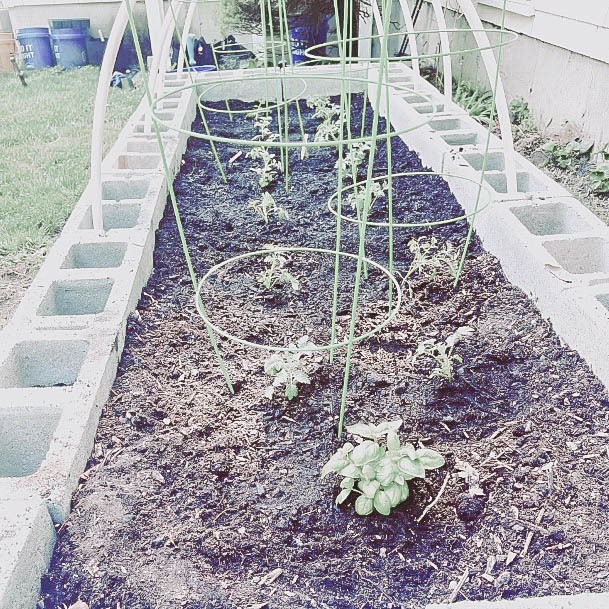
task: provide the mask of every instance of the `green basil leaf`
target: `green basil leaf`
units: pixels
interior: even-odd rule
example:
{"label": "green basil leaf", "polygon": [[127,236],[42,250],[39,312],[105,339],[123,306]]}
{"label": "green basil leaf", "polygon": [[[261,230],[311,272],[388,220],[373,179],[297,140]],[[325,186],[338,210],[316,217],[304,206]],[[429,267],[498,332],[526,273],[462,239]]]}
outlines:
{"label": "green basil leaf", "polygon": [[353,478],[345,478],[341,481],[340,485],[341,489],[352,489],[354,486],[354,482],[355,482]]}
{"label": "green basil leaf", "polygon": [[351,489],[343,489],[336,498],[335,502],[337,503],[335,504],[341,504],[347,499],[351,492]]}
{"label": "green basil leaf", "polygon": [[361,471],[361,478],[365,480],[372,480],[377,477],[377,473],[376,469],[372,463],[369,463],[362,466]]}
{"label": "green basil leaf", "polygon": [[398,484],[394,484],[385,489],[385,491],[391,503],[391,508],[395,507],[403,501],[402,496],[402,489]]}
{"label": "green basil leaf", "polygon": [[358,482],[358,487],[362,492],[363,494],[371,498],[373,498],[379,489],[381,484],[376,480],[368,481],[362,480]]}
{"label": "green basil leaf", "polygon": [[406,456],[410,458],[411,459],[415,459],[416,457],[416,450],[413,444],[409,443],[405,443],[401,448],[399,452],[401,456]]}
{"label": "green basil leaf", "polygon": [[389,515],[391,511],[392,506],[390,497],[386,491],[381,490],[375,495],[374,500],[374,507],[376,511],[383,515]]}
{"label": "green basil leaf", "polygon": [[421,463],[417,460],[413,460],[408,457],[404,457],[400,459],[398,465],[399,469],[406,479],[417,477],[424,478],[425,476],[425,469]]}
{"label": "green basil leaf", "polygon": [[388,421],[380,423],[376,428],[377,434],[383,435],[387,433],[392,431],[397,432],[403,423],[402,419],[398,419],[393,421]]}
{"label": "green basil leaf", "polygon": [[358,515],[365,516],[371,514],[374,508],[374,504],[372,499],[364,495],[360,495],[355,502],[355,510]]}
{"label": "green basil leaf", "polygon": [[401,445],[398,434],[394,431],[389,431],[387,434],[387,449],[390,451],[399,451]]}
{"label": "green basil leaf", "polygon": [[376,472],[376,477],[379,482],[384,486],[388,486],[394,481],[394,477],[397,469],[395,465],[391,459],[385,458],[379,462]]}
{"label": "green basil leaf", "polygon": [[402,497],[401,500],[405,502],[408,498],[410,494],[409,488],[407,483],[405,481],[401,488]]}
{"label": "green basil leaf", "polygon": [[435,469],[441,467],[445,465],[445,460],[443,456],[438,452],[431,449],[426,448],[416,449],[416,459],[424,468],[429,469]]}
{"label": "green basil leaf", "polygon": [[338,471],[339,475],[350,478],[358,479],[361,473],[361,469],[353,464],[354,463],[350,463]]}
{"label": "green basil leaf", "polygon": [[376,437],[374,433],[374,427],[370,425],[362,423],[359,423],[346,427],[346,429],[351,434],[360,436],[364,438],[368,438],[375,439]]}
{"label": "green basil leaf", "polygon": [[377,459],[379,454],[379,447],[374,441],[367,440],[355,447],[351,454],[351,458],[354,464],[361,466]]}

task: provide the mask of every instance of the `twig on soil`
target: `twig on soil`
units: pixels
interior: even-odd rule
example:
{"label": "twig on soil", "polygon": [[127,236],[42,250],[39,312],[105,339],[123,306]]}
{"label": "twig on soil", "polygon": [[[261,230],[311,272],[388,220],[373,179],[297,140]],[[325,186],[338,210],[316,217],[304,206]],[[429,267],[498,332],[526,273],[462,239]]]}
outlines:
{"label": "twig on soil", "polygon": [[417,519],[417,523],[420,523],[429,511],[436,505],[443,493],[450,477],[450,474],[447,474],[440,489],[438,493],[434,499],[431,503],[427,505],[421,514]]}
{"label": "twig on soil", "polygon": [[469,568],[466,568],[449,597],[447,601],[448,604],[455,602],[456,599],[463,586],[469,577]]}
{"label": "twig on soil", "polygon": [[262,577],[259,582],[259,586],[272,584],[275,580],[283,574],[283,568],[276,568],[268,573],[268,574]]}
{"label": "twig on soil", "polygon": [[[522,558],[527,554],[529,546],[531,542],[534,535],[534,530],[530,530],[527,535],[524,546],[519,556]],[[536,526],[539,526],[543,517],[544,512],[546,508],[541,508],[541,509],[536,518],[535,523]]]}

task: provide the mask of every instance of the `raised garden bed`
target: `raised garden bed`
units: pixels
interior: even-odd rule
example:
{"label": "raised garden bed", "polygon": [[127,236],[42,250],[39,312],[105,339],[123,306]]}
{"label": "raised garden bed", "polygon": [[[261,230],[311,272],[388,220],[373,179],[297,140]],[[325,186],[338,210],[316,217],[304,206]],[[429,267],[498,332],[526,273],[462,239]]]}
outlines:
{"label": "raised garden bed", "polygon": [[[264,352],[221,342],[236,393],[229,396],[193,300],[173,215],[169,210],[158,234],[154,273],[131,320],[120,371],[100,424],[95,450],[68,521],[61,527],[52,567],[43,585],[45,609],[84,600],[92,609],[237,608],[378,608],[419,607],[449,598],[456,582],[468,570],[457,598],[492,599],[604,590],[609,549],[606,543],[609,405],[605,391],[576,353],[564,348],[528,297],[505,281],[498,262],[474,241],[460,286],[454,290],[448,274],[435,281],[417,277],[394,323],[355,349],[346,422],[404,419],[403,436],[444,453],[447,465],[411,485],[412,497],[389,516],[356,517],[351,500],[337,509],[333,502],[338,486],[336,478],[319,479],[320,469],[339,444],[335,434],[342,379],[342,351],[331,366],[325,357],[311,357],[311,382],[295,401],[265,399]],[[335,221],[325,204],[335,187],[335,155],[326,148],[293,165],[289,198],[277,187],[276,199],[291,215],[289,223],[265,225],[246,205],[256,191],[256,179],[244,157],[228,166],[229,184],[220,180],[208,145],[191,140],[175,189],[198,273],[234,255],[262,248],[266,243],[333,249]],[[212,319],[244,339],[278,343],[308,334],[321,343],[326,338],[332,267],[324,257],[309,253],[291,260],[303,289],[265,297],[252,279],[257,262],[235,268],[212,282],[206,300]],[[426,221],[459,216],[462,210],[439,177],[423,177],[405,187],[396,182],[396,215]],[[444,338],[463,325],[474,327],[474,336],[457,346],[463,359],[451,384],[428,379],[430,367],[410,357],[422,338]],[[420,232],[396,231],[396,269],[404,274],[412,259],[406,243],[421,233],[458,245],[465,239],[465,223]],[[372,272],[363,292],[360,330],[366,330],[386,314],[386,283]],[[417,156],[395,140],[393,152],[395,171],[421,171]],[[387,260],[385,233],[371,229],[365,255],[383,265]],[[478,471],[484,496],[472,498],[456,464],[465,461]],[[252,126],[216,116],[215,130],[251,138]],[[343,251],[354,251],[357,231],[345,227]],[[447,487],[420,523],[416,521],[439,492],[447,475]],[[239,149],[221,146],[222,161],[227,162]],[[315,130],[309,111],[302,105],[307,131]],[[344,330],[348,313],[339,306],[339,324]],[[345,278],[340,291],[348,296],[350,284]]]}

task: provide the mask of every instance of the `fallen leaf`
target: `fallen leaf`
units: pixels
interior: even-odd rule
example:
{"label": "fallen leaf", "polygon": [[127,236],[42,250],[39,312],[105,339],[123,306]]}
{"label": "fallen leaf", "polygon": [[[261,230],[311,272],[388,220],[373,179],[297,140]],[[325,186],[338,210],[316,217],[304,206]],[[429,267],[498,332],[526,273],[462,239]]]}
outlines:
{"label": "fallen leaf", "polygon": [[276,568],[260,579],[259,585],[269,585],[273,583],[278,577],[282,575],[284,569]]}

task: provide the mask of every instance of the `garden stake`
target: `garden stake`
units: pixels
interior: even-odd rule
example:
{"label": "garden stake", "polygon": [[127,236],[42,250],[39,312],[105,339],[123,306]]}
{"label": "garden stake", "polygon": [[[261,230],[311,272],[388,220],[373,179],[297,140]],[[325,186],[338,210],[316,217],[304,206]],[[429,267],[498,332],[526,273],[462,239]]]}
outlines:
{"label": "garden stake", "polygon": [[[206,133],[206,134],[210,135],[208,124],[202,106],[198,92],[198,85],[190,69],[186,69],[191,83],[194,88],[197,107],[200,118]],[[210,141],[212,151],[216,165],[224,182],[228,182],[226,174],[222,163],[221,163],[215,142]],[[169,5],[174,19],[176,33],[180,47],[184,48],[182,36],[179,28],[177,24],[178,22],[173,5],[170,1]]]}
{"label": "garden stake", "polygon": [[465,241],[456,277],[453,286],[455,289],[459,282],[464,267],[467,254],[473,235],[475,216],[479,206],[481,192],[487,165],[488,153],[490,146],[490,142],[496,107],[496,99],[500,74],[500,69],[503,46],[503,34],[504,30],[507,0],[503,0],[502,17],[500,28],[500,42],[498,46],[498,51],[497,64],[492,92],[492,100],[490,116],[482,162],[480,178],[474,209],[474,214],[471,219]]}
{"label": "garden stake", "polygon": [[[157,121],[153,120],[154,127],[164,172],[180,238],[191,281],[195,290],[198,288],[196,275],[185,236],[171,174],[168,164],[163,142]],[[141,48],[131,5],[129,0],[126,4],[131,31],[141,73],[145,92],[151,113],[153,108],[153,100],[146,71],[146,67]],[[234,394],[234,389],[223,358],[221,354],[215,337],[209,325],[205,323],[206,329],[213,349],[230,392]]]}
{"label": "garden stake", "polygon": [[[346,47],[341,33],[339,15],[337,0],[334,0],[335,19],[337,26],[337,37],[340,42],[337,46],[340,54],[341,80],[340,102],[341,106],[340,131],[340,143],[338,148],[337,187],[337,209],[342,209],[343,172],[344,146],[343,142],[344,136],[344,128],[343,124],[345,115],[350,112],[350,108],[345,108],[345,98],[344,94],[346,70]],[[341,217],[338,213],[336,225],[335,246],[336,253],[335,258],[332,299],[331,324],[331,344],[334,345],[336,338],[336,322],[338,302],[339,277],[340,269],[340,254],[342,234]],[[334,348],[332,347],[330,351],[330,363],[334,362]],[[350,138],[350,132],[347,137]]]}
{"label": "garden stake", "polygon": [[[359,243],[359,248],[349,330],[349,336],[343,383],[338,426],[338,437],[340,438],[343,430],[347,396],[353,349],[353,338],[355,334],[355,330],[364,253],[365,228],[365,222],[360,232]],[[379,115],[382,84],[386,74],[388,45],[388,28],[384,28],[382,38],[378,77],[376,90],[370,146],[366,186],[364,202],[364,210],[363,217],[367,218],[372,192],[372,175],[377,143]],[[390,0],[383,0],[383,16],[388,16],[391,4]]]}

